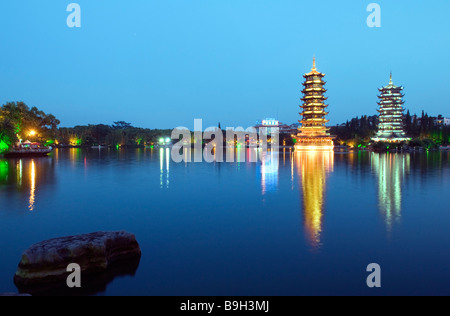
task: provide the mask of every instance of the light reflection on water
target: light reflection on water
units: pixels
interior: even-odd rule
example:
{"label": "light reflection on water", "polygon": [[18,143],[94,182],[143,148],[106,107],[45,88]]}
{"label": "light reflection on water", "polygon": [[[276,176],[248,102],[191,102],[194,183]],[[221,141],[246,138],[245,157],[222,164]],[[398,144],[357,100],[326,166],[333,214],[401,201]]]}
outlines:
{"label": "light reflection on water", "polygon": [[402,185],[405,178],[409,173],[410,169],[410,154],[405,154],[373,153],[371,156],[371,164],[378,179],[378,196],[380,212],[384,217],[388,232],[390,232],[394,223],[399,222],[401,217],[402,209]]}
{"label": "light reflection on water", "polygon": [[[139,270],[128,288],[111,285],[107,293],[120,295],[135,288],[146,289],[136,294],[244,294],[278,295],[274,288],[287,290],[283,294],[308,294],[314,286],[306,281],[304,272],[319,279],[326,272],[321,267],[329,266],[330,260],[340,259],[337,271],[359,284],[348,267],[358,260],[373,260],[418,262],[428,271],[450,258],[444,240],[448,237],[449,216],[443,203],[438,202],[450,188],[449,153],[384,154],[372,153],[294,152],[288,149],[264,154],[259,162],[209,163],[175,163],[171,161],[169,147],[149,150],[95,150],[73,149],[56,150],[49,158],[23,159],[0,159],[0,240],[10,240],[7,246],[2,246],[5,259],[0,266],[0,292],[15,291],[11,279],[22,251],[33,243],[58,236],[102,230],[125,229],[137,234],[144,254]],[[338,293],[342,286],[331,279],[325,282],[332,293]],[[427,276],[437,284],[449,274],[444,272],[436,279],[431,271]],[[420,243],[427,246],[418,248],[410,240],[415,240],[418,230],[422,233]],[[400,263],[398,269],[390,267],[396,274],[409,273]],[[244,292],[220,291],[238,287],[250,289]],[[251,154],[250,150],[239,149],[235,157]],[[167,291],[166,281],[173,289],[184,288],[185,292]],[[187,281],[187,274],[196,276],[196,282]],[[263,274],[266,281],[253,282]],[[433,262],[423,262],[431,253]],[[154,284],[150,290],[144,284]],[[405,249],[415,250],[405,254]]]}
{"label": "light reflection on water", "polygon": [[33,211],[35,206],[35,200],[36,180],[36,169],[34,160],[31,161],[30,178],[30,190],[29,209],[31,211]]}
{"label": "light reflection on water", "polygon": [[0,159],[0,190],[3,187],[11,189],[16,189],[10,193],[10,196],[17,196],[18,193],[22,199],[27,201],[26,207],[28,211],[35,211],[36,208],[38,187],[47,183],[51,183],[53,179],[53,160],[48,157],[43,158],[23,159],[16,158],[10,159]]}
{"label": "light reflection on water", "polygon": [[160,189],[164,188],[168,189],[169,187],[170,179],[169,175],[170,165],[170,149],[168,148],[160,148],[159,151],[160,171]]}
{"label": "light reflection on water", "polygon": [[304,152],[297,152],[294,154],[298,173],[301,183],[301,187],[303,202],[303,219],[307,238],[310,244],[314,248],[321,248],[321,239],[322,227],[325,199],[327,177],[329,173],[333,172],[334,162],[334,152],[330,151],[306,151]]}
{"label": "light reflection on water", "polygon": [[262,154],[261,168],[261,181],[262,193],[263,195],[268,192],[273,192],[277,190],[278,182],[279,161],[279,157],[280,153],[271,151],[270,152],[266,152]]}

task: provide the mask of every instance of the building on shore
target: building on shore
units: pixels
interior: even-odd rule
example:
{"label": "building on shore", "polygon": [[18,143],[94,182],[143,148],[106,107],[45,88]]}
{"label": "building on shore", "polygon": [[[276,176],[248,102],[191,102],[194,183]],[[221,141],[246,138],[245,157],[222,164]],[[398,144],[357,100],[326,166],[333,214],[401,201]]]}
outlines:
{"label": "building on shore", "polygon": [[440,115],[434,119],[436,125],[439,126],[449,126],[450,124],[450,118],[446,118],[441,115]]}
{"label": "building on shore", "polygon": [[299,114],[303,117],[299,122],[301,125],[297,133],[295,147],[296,151],[307,150],[330,150],[334,149],[333,138],[329,133],[329,129],[324,125],[329,122],[326,118],[327,112],[324,110],[329,106],[324,103],[328,99],[324,95],[326,90],[323,86],[327,83],[323,81],[325,74],[318,72],[316,68],[315,57],[313,63],[313,67],[311,71],[303,76],[306,80],[303,84],[304,88],[302,92],[304,96],[301,100],[304,102],[301,106],[303,112]]}
{"label": "building on shore", "polygon": [[392,78],[392,74],[391,72],[389,84],[384,87],[379,89],[380,95],[377,97],[380,99],[378,103],[379,107],[379,117],[378,132],[372,141],[391,142],[396,142],[408,141],[412,138],[408,138],[404,130],[403,115],[404,110],[403,106],[404,102],[403,99],[404,95],[402,86],[394,86]]}
{"label": "building on shore", "polygon": [[256,123],[255,127],[258,134],[260,128],[266,128],[267,132],[267,135],[271,133],[273,128],[278,128],[278,132],[281,134],[291,134],[297,130],[297,124],[288,125],[281,122],[273,118],[266,118],[266,119],[258,121]]}

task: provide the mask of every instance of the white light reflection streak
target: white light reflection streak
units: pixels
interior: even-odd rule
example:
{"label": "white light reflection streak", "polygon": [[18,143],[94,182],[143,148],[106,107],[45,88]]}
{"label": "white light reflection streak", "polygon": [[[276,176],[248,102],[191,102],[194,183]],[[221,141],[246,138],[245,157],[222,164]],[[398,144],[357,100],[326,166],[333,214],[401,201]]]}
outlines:
{"label": "white light reflection streak", "polygon": [[35,205],[35,200],[36,180],[36,172],[35,163],[33,159],[31,162],[30,181],[30,190],[29,209],[30,211],[34,211]]}

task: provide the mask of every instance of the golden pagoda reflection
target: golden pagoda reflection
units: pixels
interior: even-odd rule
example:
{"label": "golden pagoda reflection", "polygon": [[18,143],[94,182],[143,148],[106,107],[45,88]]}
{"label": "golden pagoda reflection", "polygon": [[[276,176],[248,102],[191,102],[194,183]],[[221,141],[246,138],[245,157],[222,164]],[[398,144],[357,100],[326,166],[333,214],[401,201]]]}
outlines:
{"label": "golden pagoda reflection", "polygon": [[279,153],[277,152],[272,151],[268,152],[262,153],[261,160],[261,179],[262,193],[263,195],[268,192],[276,191],[278,184],[279,159]]}
{"label": "golden pagoda reflection", "polygon": [[306,237],[313,248],[320,248],[321,244],[321,237],[323,222],[324,203],[326,187],[326,180],[328,173],[333,172],[334,160],[334,151],[307,151],[295,153],[295,159],[298,173],[301,180],[301,184],[303,199],[303,214]]}
{"label": "golden pagoda reflection", "polygon": [[35,161],[33,160],[31,161],[30,176],[30,192],[29,205],[29,209],[30,211],[34,211],[35,205],[35,200],[36,180],[36,172]]}
{"label": "golden pagoda reflection", "polygon": [[402,203],[402,183],[407,173],[409,173],[410,167],[410,154],[372,153],[371,160],[372,167],[378,178],[378,202],[380,212],[384,217],[388,231],[391,231],[393,223],[399,221],[401,217]]}

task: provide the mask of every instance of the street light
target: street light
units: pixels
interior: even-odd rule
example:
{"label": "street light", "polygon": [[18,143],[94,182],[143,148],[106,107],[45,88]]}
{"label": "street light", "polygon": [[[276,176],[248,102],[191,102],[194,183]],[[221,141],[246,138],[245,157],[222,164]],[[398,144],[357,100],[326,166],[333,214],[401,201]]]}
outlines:
{"label": "street light", "polygon": [[30,136],[34,136],[38,133],[34,130],[30,130],[28,135]]}

